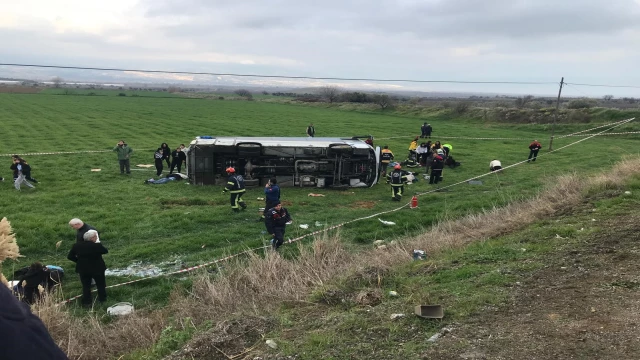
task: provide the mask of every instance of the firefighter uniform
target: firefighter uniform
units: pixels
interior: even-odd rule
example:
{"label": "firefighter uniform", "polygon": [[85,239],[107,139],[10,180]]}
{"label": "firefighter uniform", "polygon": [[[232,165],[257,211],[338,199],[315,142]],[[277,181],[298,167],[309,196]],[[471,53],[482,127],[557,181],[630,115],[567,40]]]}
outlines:
{"label": "firefighter uniform", "polygon": [[404,186],[408,181],[407,176],[407,172],[401,169],[396,168],[394,171],[387,175],[387,183],[391,183],[392,193],[392,200],[396,201],[400,201],[402,198]]}
{"label": "firefighter uniform", "polygon": [[381,154],[380,158],[381,160],[381,164],[382,176],[386,178],[386,170],[392,160],[393,162],[394,156],[392,152],[392,151],[387,148],[385,148],[381,150]]}
{"label": "firefighter uniform", "polygon": [[242,176],[238,174],[231,173],[229,177],[228,176],[228,181],[223,192],[229,191],[231,195],[230,198],[231,207],[234,212],[238,212],[240,207],[244,210],[247,206],[243,200],[241,199],[244,193],[246,192],[244,180]]}

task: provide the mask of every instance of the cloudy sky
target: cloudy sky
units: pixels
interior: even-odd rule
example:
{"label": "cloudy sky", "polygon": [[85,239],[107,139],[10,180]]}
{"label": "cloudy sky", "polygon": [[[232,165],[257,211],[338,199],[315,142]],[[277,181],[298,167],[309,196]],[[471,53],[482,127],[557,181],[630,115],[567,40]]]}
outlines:
{"label": "cloudy sky", "polygon": [[[323,0],[245,0],[241,1],[197,0],[0,0],[0,62],[102,67],[117,67],[206,72],[332,77],[434,80],[558,82],[563,75],[567,82],[640,86],[640,0]],[[472,85],[387,83],[394,88],[433,91],[464,91],[551,94],[557,92],[557,85]],[[569,96],[614,94],[640,97],[640,89],[616,89],[570,86],[564,92]],[[164,76],[169,79],[199,82],[205,77]],[[0,77],[19,72],[16,68],[0,67]],[[377,86],[369,82],[356,82],[355,86]],[[48,70],[43,76],[55,75],[55,70]]]}

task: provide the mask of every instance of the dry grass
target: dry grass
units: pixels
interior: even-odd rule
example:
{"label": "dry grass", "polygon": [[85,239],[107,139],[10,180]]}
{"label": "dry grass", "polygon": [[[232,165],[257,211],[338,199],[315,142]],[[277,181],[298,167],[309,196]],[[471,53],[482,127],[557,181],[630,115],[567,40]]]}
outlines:
{"label": "dry grass", "polygon": [[[73,318],[62,309],[51,306],[42,306],[37,309],[38,314],[48,326],[55,340],[74,359],[94,359],[112,357],[152,345],[158,338],[162,329],[167,323],[167,314],[179,318],[190,317],[196,324],[213,319],[218,323],[241,314],[261,316],[285,302],[306,301],[312,290],[336,278],[348,276],[365,277],[373,273],[377,278],[390,267],[409,261],[411,249],[423,249],[432,254],[453,247],[460,247],[473,241],[480,241],[520,229],[540,219],[548,217],[577,205],[591,189],[609,189],[621,187],[630,176],[640,173],[640,158],[628,158],[617,164],[613,169],[595,177],[584,179],[576,174],[561,177],[533,199],[467,216],[461,219],[441,222],[422,235],[397,242],[383,250],[372,250],[356,256],[344,247],[338,236],[317,239],[311,246],[300,247],[300,255],[294,260],[285,260],[277,254],[269,254],[264,258],[254,255],[241,262],[228,265],[221,275],[213,277],[202,275],[197,278],[189,296],[174,294],[166,310],[147,314],[139,314],[123,318],[107,325],[101,324],[100,319],[92,316],[81,319]],[[359,294],[357,300],[364,302],[376,297],[369,294]]]}

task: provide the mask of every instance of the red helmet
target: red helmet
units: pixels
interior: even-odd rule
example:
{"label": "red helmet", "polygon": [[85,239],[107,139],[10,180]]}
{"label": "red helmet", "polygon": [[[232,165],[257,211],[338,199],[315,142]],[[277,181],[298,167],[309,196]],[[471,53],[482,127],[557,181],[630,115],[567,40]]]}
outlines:
{"label": "red helmet", "polygon": [[231,167],[228,167],[226,170],[227,173],[235,173],[235,168]]}
{"label": "red helmet", "polygon": [[401,165],[400,164],[396,164],[394,167],[395,170],[400,170],[401,169]]}

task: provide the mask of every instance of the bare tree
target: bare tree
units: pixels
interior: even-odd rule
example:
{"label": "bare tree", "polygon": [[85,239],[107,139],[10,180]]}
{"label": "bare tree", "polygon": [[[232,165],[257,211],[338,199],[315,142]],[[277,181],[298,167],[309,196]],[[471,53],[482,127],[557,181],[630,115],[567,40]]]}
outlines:
{"label": "bare tree", "polygon": [[338,99],[340,95],[341,91],[338,87],[334,86],[325,86],[318,89],[318,95],[319,95],[325,99],[330,103],[332,103]]}
{"label": "bare tree", "polygon": [[605,95],[604,97],[603,95],[603,99],[606,101],[610,101],[615,97],[612,95]]}
{"label": "bare tree", "polygon": [[55,77],[51,80],[55,88],[60,88],[62,83],[63,83],[63,79],[59,77]]}
{"label": "bare tree", "polygon": [[249,90],[243,89],[239,89],[234,92],[234,93],[239,96],[247,98],[247,100],[252,100],[253,98],[252,94]]}
{"label": "bare tree", "polygon": [[517,98],[515,101],[515,103],[516,107],[520,108],[524,108],[527,104],[533,100],[535,98],[531,95],[527,95],[527,96]]}
{"label": "bare tree", "polygon": [[381,107],[382,111],[388,108],[392,108],[394,103],[393,102],[392,98],[385,94],[381,95],[375,95],[374,98],[374,102]]}

